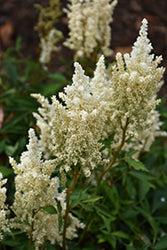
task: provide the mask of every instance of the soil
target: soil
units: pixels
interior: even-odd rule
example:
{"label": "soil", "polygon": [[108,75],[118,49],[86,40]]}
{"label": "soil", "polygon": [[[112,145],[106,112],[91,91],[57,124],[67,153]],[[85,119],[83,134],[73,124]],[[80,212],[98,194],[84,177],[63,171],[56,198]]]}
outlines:
{"label": "soil", "polygon": [[[167,17],[166,13],[167,9],[167,0],[119,0],[114,13],[114,20],[112,24],[112,39],[111,46],[115,53],[119,51],[123,53],[130,51],[132,45],[136,39],[141,24],[141,20],[145,17],[149,20],[149,36],[154,48],[153,52],[157,55],[163,55],[163,61],[162,65],[167,68]],[[19,0],[0,0],[0,50],[1,54],[9,47],[15,44],[16,38],[21,35],[22,39],[22,50],[25,55],[29,54],[36,55],[38,52],[38,46],[39,42],[38,33],[34,29],[38,19],[38,10],[33,7],[34,3],[39,3],[43,5],[47,5],[49,0],[25,0],[27,1]],[[60,21],[59,27],[63,32],[66,38],[68,34],[68,29],[64,22],[65,18],[63,16]],[[165,76],[165,83],[161,90],[160,94],[167,97],[167,70]],[[68,57],[69,53],[68,49],[62,48],[61,52],[63,55]],[[62,1],[62,6],[65,6],[68,1]]]}

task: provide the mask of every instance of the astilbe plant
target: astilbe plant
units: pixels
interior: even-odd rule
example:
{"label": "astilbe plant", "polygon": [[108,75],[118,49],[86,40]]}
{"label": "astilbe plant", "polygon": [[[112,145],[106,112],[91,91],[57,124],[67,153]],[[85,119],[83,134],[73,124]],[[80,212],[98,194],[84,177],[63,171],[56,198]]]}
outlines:
{"label": "astilbe plant", "polygon": [[[156,94],[162,85],[161,80],[164,71],[164,67],[157,67],[162,58],[150,54],[152,48],[147,36],[147,20],[143,19],[139,36],[133,47],[132,52],[123,56],[119,52],[116,56],[116,63],[110,76],[107,72],[104,61],[104,56],[100,56],[93,78],[87,77],[79,63],[74,63],[75,69],[72,84],[66,87],[58,96],[52,96],[51,101],[39,94],[32,94],[42,106],[38,109],[38,113],[34,113],[40,133],[38,140],[33,129],[29,129],[29,143],[26,151],[21,155],[20,164],[16,163],[14,159],[10,157],[10,161],[16,175],[15,180],[15,199],[11,209],[16,216],[10,220],[11,227],[20,229],[28,235],[30,242],[35,241],[36,250],[48,240],[53,244],[58,243],[64,250],[68,247],[65,240],[77,237],[77,228],[84,228],[85,223],[73,215],[74,210],[71,206],[71,199],[80,180],[84,187],[88,182],[91,186],[91,202],[102,198],[98,196],[102,179],[111,180],[110,170],[118,165],[120,152],[135,149],[134,159],[137,159],[142,151],[148,151],[156,136],[167,134],[160,131],[159,113],[154,109],[159,102],[156,98]],[[105,139],[110,143],[108,147],[103,147]],[[90,224],[88,219],[85,231],[89,228]],[[109,224],[104,220],[108,229]],[[143,165],[142,170],[147,170]],[[130,162],[137,164],[135,160]]]}
{"label": "astilbe plant", "polygon": [[84,1],[80,0],[70,0],[68,6],[65,10],[69,19],[69,23],[68,25],[70,30],[69,34],[69,38],[64,42],[64,45],[75,51],[75,58],[84,57],[90,58],[96,60],[98,53],[102,53],[106,56],[110,56],[113,50],[109,49],[110,45],[111,35],[111,29],[110,25],[112,22],[112,17],[114,9],[118,1],[102,0],[97,1],[95,0],[88,0]]}
{"label": "astilbe plant", "polygon": [[[12,207],[11,208],[15,215],[15,216],[11,221],[11,227],[20,229],[27,234],[30,239],[30,247],[33,240],[35,243],[36,249],[44,245],[46,240],[48,240],[53,244],[58,243],[56,244],[62,245],[62,225],[59,225],[59,216],[62,217],[65,215],[66,205],[65,201],[66,197],[66,191],[59,192],[59,177],[50,178],[53,171],[54,171],[56,164],[56,160],[42,160],[42,153],[40,150],[38,140],[33,129],[29,129],[29,143],[27,146],[27,152],[22,153],[20,165],[16,163],[13,158],[10,158],[10,162],[14,169],[16,175],[15,180],[15,199]],[[68,224],[66,237],[71,239],[77,236],[76,232],[76,228],[83,228],[84,224],[71,214],[69,214],[70,224]],[[47,212],[47,207],[49,210],[49,206],[53,210],[53,214]],[[61,205],[61,211],[58,210],[58,201]]]}

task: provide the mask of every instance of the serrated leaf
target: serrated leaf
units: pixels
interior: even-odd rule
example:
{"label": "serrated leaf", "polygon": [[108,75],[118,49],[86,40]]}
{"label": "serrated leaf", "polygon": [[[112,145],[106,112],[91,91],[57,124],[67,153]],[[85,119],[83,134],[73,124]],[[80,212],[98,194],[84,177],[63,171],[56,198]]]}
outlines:
{"label": "serrated leaf", "polygon": [[144,165],[142,162],[134,160],[135,159],[129,158],[125,158],[125,160],[128,164],[129,166],[137,170],[145,171],[148,172],[148,170]]}
{"label": "serrated leaf", "polygon": [[43,207],[41,208],[50,214],[57,214],[57,210],[54,208],[56,207],[54,207],[50,205],[50,206]]}

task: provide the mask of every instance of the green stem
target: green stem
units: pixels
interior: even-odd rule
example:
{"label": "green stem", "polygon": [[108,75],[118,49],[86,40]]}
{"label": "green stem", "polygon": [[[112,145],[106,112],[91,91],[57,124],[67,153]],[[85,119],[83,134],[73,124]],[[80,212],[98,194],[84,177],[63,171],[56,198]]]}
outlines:
{"label": "green stem", "polygon": [[66,194],[67,192],[66,199],[66,209],[64,217],[63,233],[63,250],[66,250],[66,235],[68,220],[68,216],[70,209],[71,211],[70,204],[70,197],[75,186],[77,182],[79,176],[78,171],[79,173],[78,166],[76,166],[74,173],[74,177],[70,188],[67,189]]}
{"label": "green stem", "polygon": [[126,123],[124,127],[122,127],[122,138],[120,144],[116,150],[114,151],[113,156],[113,157],[107,166],[102,172],[99,177],[97,182],[97,186],[95,190],[95,194],[97,194],[99,187],[101,181],[103,177],[111,168],[115,163],[117,159],[118,154],[121,150],[125,142],[126,132],[128,125],[129,119],[128,117]]}

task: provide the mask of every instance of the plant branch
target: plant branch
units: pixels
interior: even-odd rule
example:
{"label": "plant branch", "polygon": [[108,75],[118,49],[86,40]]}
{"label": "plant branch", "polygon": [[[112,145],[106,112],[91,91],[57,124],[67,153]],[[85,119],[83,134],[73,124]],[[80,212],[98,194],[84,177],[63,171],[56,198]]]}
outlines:
{"label": "plant branch", "polygon": [[68,220],[68,216],[70,209],[71,211],[70,204],[70,197],[75,186],[77,182],[79,176],[79,172],[78,167],[77,165],[75,168],[73,180],[70,188],[67,189],[66,194],[67,192],[66,199],[66,209],[64,217],[63,233],[63,250],[66,250],[66,235]]}

